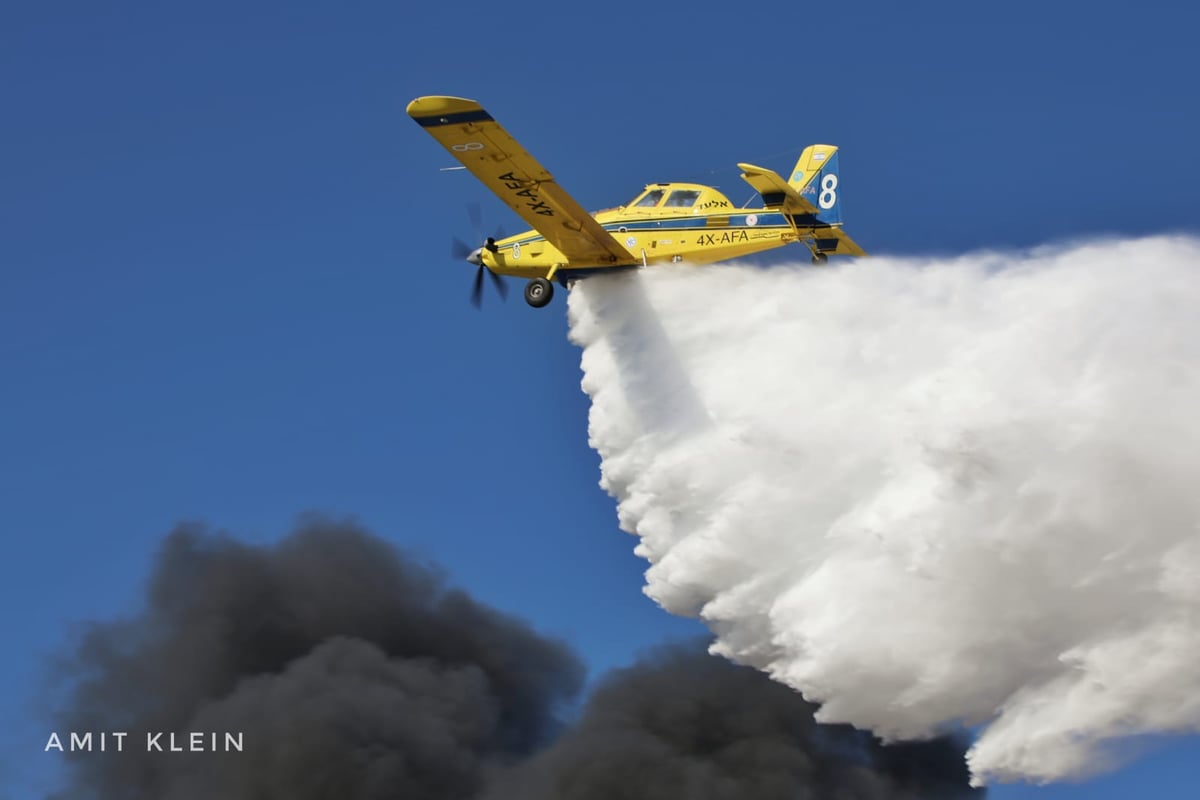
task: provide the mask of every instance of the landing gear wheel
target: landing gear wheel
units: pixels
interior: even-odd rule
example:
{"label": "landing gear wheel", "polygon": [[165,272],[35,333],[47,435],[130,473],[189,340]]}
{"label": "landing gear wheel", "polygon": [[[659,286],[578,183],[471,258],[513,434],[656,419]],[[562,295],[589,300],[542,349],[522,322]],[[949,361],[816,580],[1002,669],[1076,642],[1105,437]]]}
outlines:
{"label": "landing gear wheel", "polygon": [[827,262],[828,258],[827,254],[820,252],[814,252],[811,259],[813,264],[818,265],[824,264]]}
{"label": "landing gear wheel", "polygon": [[548,280],[539,277],[531,280],[527,285],[524,292],[526,302],[532,307],[539,308],[546,306],[551,300],[553,296],[553,286]]}

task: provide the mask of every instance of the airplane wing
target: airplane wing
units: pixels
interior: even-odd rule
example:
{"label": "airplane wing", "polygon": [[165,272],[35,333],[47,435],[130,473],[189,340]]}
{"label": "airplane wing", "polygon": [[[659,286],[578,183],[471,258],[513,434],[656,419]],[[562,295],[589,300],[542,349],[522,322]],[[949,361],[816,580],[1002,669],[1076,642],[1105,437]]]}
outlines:
{"label": "airplane wing", "polygon": [[532,157],[474,100],[445,96],[428,96],[415,99],[407,106],[407,113],[494,193],[577,266],[633,264],[640,262],[614,238],[581,206],[554,181],[553,176]]}

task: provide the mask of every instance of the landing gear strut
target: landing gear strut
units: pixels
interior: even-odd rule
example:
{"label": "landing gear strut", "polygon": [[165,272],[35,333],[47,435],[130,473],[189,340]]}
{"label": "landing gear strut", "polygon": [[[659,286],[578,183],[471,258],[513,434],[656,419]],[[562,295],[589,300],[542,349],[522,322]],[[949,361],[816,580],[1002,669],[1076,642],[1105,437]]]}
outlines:
{"label": "landing gear strut", "polygon": [[546,306],[551,300],[553,296],[553,285],[545,278],[538,277],[529,281],[524,291],[525,299],[528,304],[535,308],[540,308]]}
{"label": "landing gear strut", "polygon": [[819,251],[814,251],[811,260],[814,265],[819,265],[827,263],[828,258],[827,254]]}

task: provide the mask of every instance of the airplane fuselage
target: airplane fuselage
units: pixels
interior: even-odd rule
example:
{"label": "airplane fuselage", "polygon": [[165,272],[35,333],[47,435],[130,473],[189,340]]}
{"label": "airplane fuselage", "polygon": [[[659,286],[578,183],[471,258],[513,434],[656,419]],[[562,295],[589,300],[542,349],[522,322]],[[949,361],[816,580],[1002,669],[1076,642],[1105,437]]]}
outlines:
{"label": "airplane fuselage", "polygon": [[[631,264],[642,265],[671,263],[706,264],[735,258],[782,246],[797,239],[795,228],[780,210],[735,208],[723,194],[711,187],[685,183],[650,184],[630,205],[596,212],[592,215],[629,253]],[[557,266],[555,277],[563,280],[585,276],[590,270],[609,268],[608,264],[584,265],[572,263],[537,231],[531,230],[495,242],[495,250],[484,250],[479,253],[486,267],[499,274],[524,278],[541,277]],[[677,193],[689,195],[692,205],[685,207],[664,205]],[[657,205],[646,205],[653,192],[662,195]]]}

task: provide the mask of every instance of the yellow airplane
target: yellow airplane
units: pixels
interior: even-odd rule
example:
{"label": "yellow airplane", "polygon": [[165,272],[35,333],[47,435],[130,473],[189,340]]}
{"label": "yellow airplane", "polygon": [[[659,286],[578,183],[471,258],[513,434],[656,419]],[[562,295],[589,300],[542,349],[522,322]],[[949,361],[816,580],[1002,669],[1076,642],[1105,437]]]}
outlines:
{"label": "yellow airplane", "polygon": [[816,144],[805,148],[788,179],[762,167],[739,162],[742,178],[762,196],[762,209],[735,208],[716,188],[692,183],[652,183],[626,205],[589,214],[474,100],[448,96],[428,96],[414,99],[406,112],[468,170],[534,229],[498,240],[489,237],[481,247],[462,255],[477,268],[472,302],[479,305],[485,269],[503,293],[500,274],[528,279],[524,298],[532,307],[544,307],[553,297],[553,280],[568,288],[574,280],[607,271],[666,263],[704,264],[728,260],[799,241],[810,249],[813,263],[823,263],[829,254],[862,256],[866,253],[842,230],[837,146]]}

